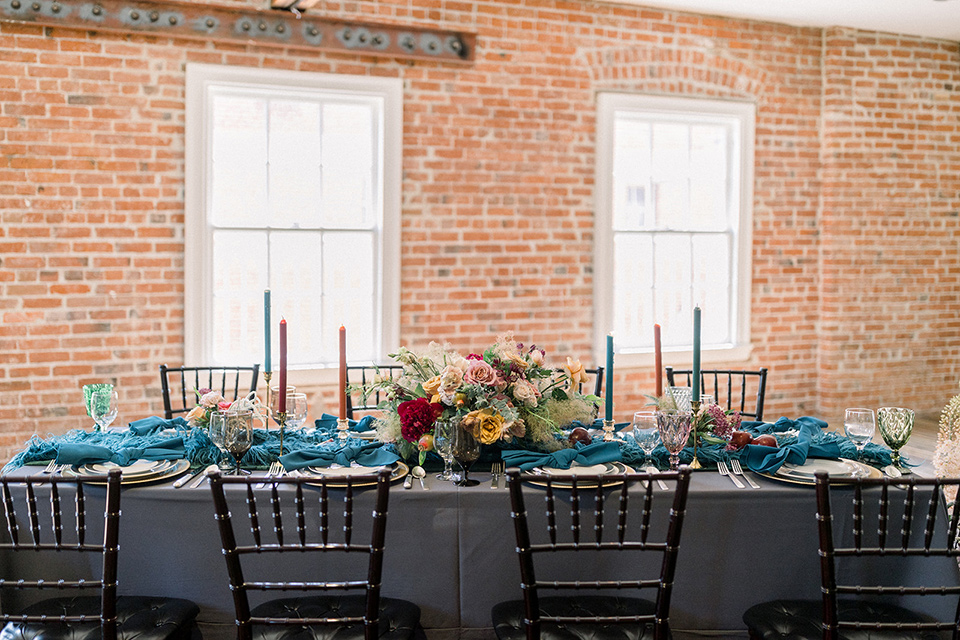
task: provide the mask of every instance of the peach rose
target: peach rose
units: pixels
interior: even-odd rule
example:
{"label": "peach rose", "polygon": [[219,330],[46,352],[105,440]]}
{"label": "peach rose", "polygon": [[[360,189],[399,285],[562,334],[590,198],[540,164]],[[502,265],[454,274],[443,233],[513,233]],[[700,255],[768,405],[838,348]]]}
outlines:
{"label": "peach rose", "polygon": [[532,408],[538,406],[538,399],[541,394],[533,384],[526,380],[518,380],[513,387],[513,395],[515,399],[521,402],[528,407]]}
{"label": "peach rose", "polygon": [[422,383],[422,387],[427,396],[431,398],[433,402],[436,402],[441,386],[441,376],[437,375]]}
{"label": "peach rose", "polygon": [[581,384],[587,382],[588,378],[583,366],[578,359],[576,361],[571,357],[567,357],[567,361],[565,368],[569,375],[572,387],[576,387]]}
{"label": "peach rose", "polygon": [[504,421],[503,417],[493,409],[489,408],[476,410],[463,417],[462,424],[463,428],[470,429],[474,436],[483,444],[492,444],[498,441],[502,434]]}
{"label": "peach rose", "polygon": [[495,369],[489,364],[482,360],[472,360],[469,365],[464,375],[464,382],[471,384],[480,384],[490,386],[497,386],[501,382],[500,378]]}

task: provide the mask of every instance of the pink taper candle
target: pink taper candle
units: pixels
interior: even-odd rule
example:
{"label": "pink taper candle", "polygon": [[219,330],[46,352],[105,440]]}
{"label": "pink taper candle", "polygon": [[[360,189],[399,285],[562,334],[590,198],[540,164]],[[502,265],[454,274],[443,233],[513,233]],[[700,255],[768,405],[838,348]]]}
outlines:
{"label": "pink taper candle", "polygon": [[338,389],[339,401],[339,418],[344,421],[347,417],[346,402],[346,368],[347,364],[346,357],[346,334],[344,325],[339,327],[339,385]]}
{"label": "pink taper candle", "polygon": [[280,321],[279,342],[280,355],[279,374],[279,385],[278,412],[285,413],[286,407],[287,371],[287,324],[285,318]]}

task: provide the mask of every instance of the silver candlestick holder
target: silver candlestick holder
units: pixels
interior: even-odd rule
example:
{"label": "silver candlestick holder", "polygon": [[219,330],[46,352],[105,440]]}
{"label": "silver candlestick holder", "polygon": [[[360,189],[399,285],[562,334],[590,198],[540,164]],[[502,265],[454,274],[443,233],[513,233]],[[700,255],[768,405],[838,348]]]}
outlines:
{"label": "silver candlestick holder", "polygon": [[348,433],[349,427],[348,420],[344,418],[338,418],[337,422],[338,438],[341,442],[346,441],[348,437]]}
{"label": "silver candlestick holder", "polygon": [[603,419],[603,433],[604,431],[603,440],[606,441],[611,441],[615,439],[614,434],[614,419]]}

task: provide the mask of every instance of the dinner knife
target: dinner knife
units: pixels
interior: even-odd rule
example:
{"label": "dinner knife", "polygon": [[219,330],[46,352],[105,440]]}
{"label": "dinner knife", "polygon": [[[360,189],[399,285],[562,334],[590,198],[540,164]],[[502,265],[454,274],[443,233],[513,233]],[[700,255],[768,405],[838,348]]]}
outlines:
{"label": "dinner knife", "polygon": [[[668,490],[668,486],[666,484],[663,480],[657,479],[658,484],[661,490]],[[659,473],[659,469],[652,466],[648,466],[645,470],[651,473]]]}
{"label": "dinner knife", "polygon": [[203,483],[206,478],[207,472],[219,469],[218,465],[213,465],[207,466],[204,470],[189,486],[188,488],[197,488]]}
{"label": "dinner knife", "polygon": [[197,469],[189,473],[184,475],[173,483],[173,488],[180,488],[192,479],[201,474],[205,471],[205,467],[198,467]]}

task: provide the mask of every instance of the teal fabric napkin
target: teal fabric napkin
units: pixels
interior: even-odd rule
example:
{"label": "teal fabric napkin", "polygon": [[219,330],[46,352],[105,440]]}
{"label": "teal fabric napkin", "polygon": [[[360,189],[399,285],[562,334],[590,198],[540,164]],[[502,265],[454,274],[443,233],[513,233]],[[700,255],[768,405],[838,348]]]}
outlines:
{"label": "teal fabric napkin", "polygon": [[128,423],[129,430],[136,435],[141,436],[151,435],[161,430],[170,428],[173,429],[185,430],[189,428],[189,424],[183,417],[176,417],[170,420],[167,420],[158,416],[149,417]]}
{"label": "teal fabric napkin", "polygon": [[[350,430],[358,433],[368,431],[373,429],[373,424],[376,418],[371,415],[363,416],[359,421],[348,419],[348,425]],[[336,430],[338,418],[332,415],[324,413],[320,418],[315,420],[315,425],[317,429],[329,429]]]}
{"label": "teal fabric napkin", "polygon": [[320,448],[304,449],[287,454],[279,458],[284,467],[288,471],[312,466],[319,467],[328,467],[333,464],[344,466],[349,466],[354,462],[365,467],[378,467],[392,464],[401,459],[397,453],[377,442],[372,442],[361,445],[338,448]]}
{"label": "teal fabric napkin", "polygon": [[545,467],[561,469],[569,469],[574,461],[583,466],[587,466],[622,460],[618,442],[598,442],[590,445],[577,444],[574,448],[562,449],[552,453],[547,453],[524,450],[504,450],[501,454],[506,467],[519,467],[523,472],[539,467]]}
{"label": "teal fabric napkin", "polygon": [[804,464],[808,458],[823,458],[838,459],[840,455],[840,446],[835,442],[813,442],[814,438],[820,435],[823,429],[827,427],[827,423],[816,418],[806,416],[791,420],[782,416],[769,431],[780,432],[794,429],[798,431],[797,442],[777,448],[755,445],[746,445],[738,458],[752,471],[763,473],[774,473],[786,462],[798,465]]}
{"label": "teal fabric napkin", "polygon": [[185,458],[184,440],[180,437],[175,437],[144,447],[126,447],[115,452],[108,447],[76,443],[63,443],[58,447],[56,464],[79,465],[95,463],[112,462],[122,466],[126,466],[139,459],[152,460],[167,460]]}

